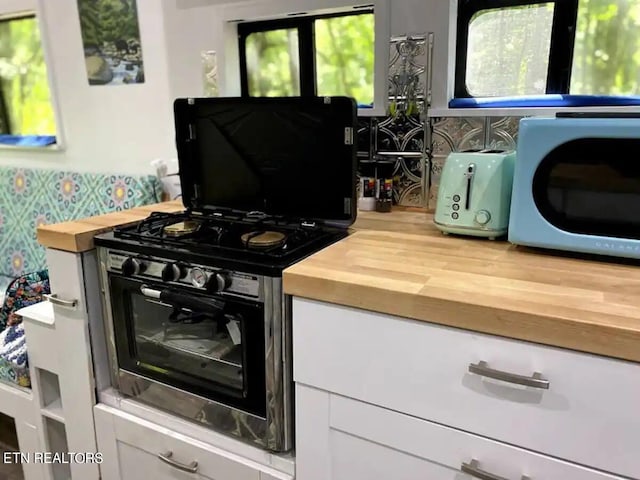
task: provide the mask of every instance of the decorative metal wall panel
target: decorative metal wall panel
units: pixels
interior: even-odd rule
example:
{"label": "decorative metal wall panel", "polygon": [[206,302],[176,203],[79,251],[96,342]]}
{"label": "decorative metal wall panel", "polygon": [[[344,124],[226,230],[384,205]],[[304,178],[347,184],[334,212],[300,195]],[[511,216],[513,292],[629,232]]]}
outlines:
{"label": "decorative metal wall panel", "polygon": [[429,34],[420,35],[406,35],[392,38],[390,43],[389,88],[389,111],[392,116],[398,117],[415,115],[424,112],[426,107],[427,75]]}
{"label": "decorative metal wall panel", "polygon": [[374,140],[372,130],[372,117],[359,117],[358,119],[357,142],[358,158],[362,158],[366,159],[371,158]]}
{"label": "decorative metal wall panel", "polygon": [[[423,158],[425,150],[425,124],[418,115],[407,116],[389,117],[377,124],[376,133],[376,149],[378,153],[393,152],[391,156],[396,162],[393,172],[394,180],[394,202],[399,205],[412,206],[421,206],[423,202],[422,183],[423,173]],[[409,155],[403,155],[404,151]]]}
{"label": "decorative metal wall panel", "polygon": [[[389,88],[390,114],[386,117],[360,118],[358,133],[358,157],[364,161],[382,157],[395,158],[394,179],[394,203],[407,206],[427,206],[430,210],[435,209],[440,176],[447,156],[454,151],[489,148],[493,149],[512,150],[516,148],[519,122],[521,117],[443,117],[426,120],[426,101],[428,89],[427,67],[429,60],[428,36],[408,36],[392,38],[390,46]],[[428,138],[426,128],[430,128],[431,145],[424,145]],[[428,186],[427,195],[423,195],[423,184]]]}
{"label": "decorative metal wall panel", "polygon": [[390,48],[389,86],[389,113],[388,117],[361,118],[358,131],[358,158],[369,160],[379,158],[395,160],[394,175],[394,204],[410,206],[424,206],[423,193],[424,176],[429,174],[427,155],[427,149],[425,144],[427,123],[425,112],[425,101],[427,89],[428,35],[421,35],[396,37],[391,39]]}
{"label": "decorative metal wall panel", "polygon": [[519,122],[522,117],[489,117],[489,123],[490,127],[489,131],[488,142],[486,148],[509,150],[516,150]]}

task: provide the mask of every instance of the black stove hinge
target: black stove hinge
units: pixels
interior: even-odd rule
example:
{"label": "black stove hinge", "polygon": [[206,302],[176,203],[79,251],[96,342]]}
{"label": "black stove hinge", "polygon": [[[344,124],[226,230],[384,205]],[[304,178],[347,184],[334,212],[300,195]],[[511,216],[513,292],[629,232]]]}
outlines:
{"label": "black stove hinge", "polygon": [[300,227],[308,229],[314,229],[318,228],[318,226],[316,222],[311,220],[301,220],[300,223]]}
{"label": "black stove hinge", "polygon": [[[187,102],[188,103],[187,112],[187,134],[185,143],[186,157],[191,160],[198,158],[199,155],[196,131],[197,133],[195,118],[196,111],[193,98],[189,98]],[[201,194],[201,185],[197,182],[196,178],[192,177],[190,172],[183,172],[188,176],[188,180],[193,186],[192,194],[189,202],[193,208],[197,208],[200,204]]]}

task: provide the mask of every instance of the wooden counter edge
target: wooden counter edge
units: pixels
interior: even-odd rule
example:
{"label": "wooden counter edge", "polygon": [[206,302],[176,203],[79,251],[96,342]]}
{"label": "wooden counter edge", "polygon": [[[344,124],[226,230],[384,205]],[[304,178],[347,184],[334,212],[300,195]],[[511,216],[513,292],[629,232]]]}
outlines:
{"label": "wooden counter edge", "polygon": [[[478,305],[403,292],[394,292],[376,287],[355,286],[350,283],[298,274],[286,270],[283,274],[283,289],[286,294],[313,300],[400,317],[405,319],[424,322],[535,343],[640,363],[640,331],[609,325],[588,323],[556,317],[507,310],[499,307]],[[358,291],[358,295],[345,296],[350,289]]]}
{"label": "wooden counter edge", "polygon": [[71,221],[39,226],[36,234],[38,242],[45,247],[75,253],[79,253],[91,250],[95,248],[93,240],[94,236],[111,230],[116,227],[130,224],[145,218],[153,211],[171,212],[184,210],[182,203],[174,201],[147,205],[125,210],[108,213]]}

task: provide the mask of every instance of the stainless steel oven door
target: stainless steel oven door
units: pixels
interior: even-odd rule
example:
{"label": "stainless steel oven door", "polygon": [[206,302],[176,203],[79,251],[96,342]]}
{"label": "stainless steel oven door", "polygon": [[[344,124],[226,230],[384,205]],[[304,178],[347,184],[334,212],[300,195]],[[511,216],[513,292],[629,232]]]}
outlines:
{"label": "stainless steel oven door", "polygon": [[[119,369],[234,408],[262,417],[266,414],[265,390],[264,307],[261,303],[208,295],[200,295],[186,289],[155,284],[110,273],[109,280],[115,349]],[[141,392],[122,392],[139,396]]]}

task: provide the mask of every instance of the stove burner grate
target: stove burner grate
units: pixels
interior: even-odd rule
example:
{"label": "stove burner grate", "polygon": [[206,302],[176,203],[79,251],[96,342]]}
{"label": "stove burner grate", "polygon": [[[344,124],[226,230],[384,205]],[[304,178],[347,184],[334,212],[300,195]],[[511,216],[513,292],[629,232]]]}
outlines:
{"label": "stove burner grate", "polygon": [[341,233],[328,229],[302,226],[299,222],[252,212],[241,214],[233,212],[224,215],[212,214],[203,215],[187,212],[173,213],[154,212],[147,218],[132,226],[118,228],[114,230],[114,237],[133,240],[154,245],[159,245],[208,254],[230,254],[243,256],[237,258],[262,258],[266,259],[295,258],[316,245],[329,243]]}

